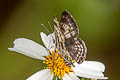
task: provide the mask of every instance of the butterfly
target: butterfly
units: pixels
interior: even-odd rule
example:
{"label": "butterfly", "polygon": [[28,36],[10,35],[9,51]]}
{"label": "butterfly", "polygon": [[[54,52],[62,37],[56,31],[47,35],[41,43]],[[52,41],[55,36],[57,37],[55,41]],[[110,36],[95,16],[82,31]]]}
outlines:
{"label": "butterfly", "polygon": [[55,40],[55,44],[56,48],[60,51],[60,55],[61,53],[63,57],[64,57],[65,61],[70,62],[68,63],[73,64],[73,61],[75,61],[79,64],[83,62],[86,58],[86,55],[87,49],[85,44],[84,41],[79,38],[78,39],[79,31],[78,27],[74,19],[70,13],[66,10],[64,11],[63,11],[59,22],[55,16],[54,19],[54,28]]}

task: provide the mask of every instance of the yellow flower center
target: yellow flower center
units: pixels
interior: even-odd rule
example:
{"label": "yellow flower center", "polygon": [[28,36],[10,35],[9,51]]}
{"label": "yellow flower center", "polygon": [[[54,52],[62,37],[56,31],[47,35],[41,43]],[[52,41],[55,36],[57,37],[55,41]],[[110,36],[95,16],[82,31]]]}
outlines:
{"label": "yellow flower center", "polygon": [[63,78],[64,74],[69,74],[69,72],[74,72],[72,68],[72,64],[71,67],[68,67],[65,62],[61,54],[58,53],[58,50],[54,50],[56,51],[52,51],[52,54],[51,52],[49,56],[45,56],[46,59],[45,62],[47,65],[46,69],[47,68],[51,70],[51,74],[52,73],[57,76],[60,78],[58,79]]}

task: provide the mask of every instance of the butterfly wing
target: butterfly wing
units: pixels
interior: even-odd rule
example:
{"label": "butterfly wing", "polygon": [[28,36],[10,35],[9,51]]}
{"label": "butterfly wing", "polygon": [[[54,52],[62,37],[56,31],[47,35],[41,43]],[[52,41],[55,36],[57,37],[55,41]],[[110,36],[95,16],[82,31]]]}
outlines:
{"label": "butterfly wing", "polygon": [[65,42],[66,49],[67,49],[70,55],[71,57],[72,55],[72,60],[74,60],[79,64],[83,62],[86,58],[86,55],[87,49],[85,45],[84,41],[78,38],[73,38],[73,39]]}
{"label": "butterfly wing", "polygon": [[69,61],[70,64],[72,61],[72,59],[69,53],[66,49],[65,44],[65,37],[63,33],[61,31],[59,23],[57,20],[56,16],[54,19],[54,27],[55,41],[55,45],[56,47],[62,55],[63,57],[64,58]]}
{"label": "butterfly wing", "polygon": [[80,64],[81,63],[85,60],[86,56],[86,52],[87,50],[85,44],[82,40],[77,37],[79,33],[79,30],[75,21],[71,15],[68,13],[70,12],[64,11],[62,14],[60,22],[57,21],[57,18],[54,18],[54,25],[55,41],[56,47],[60,52],[65,59],[66,60],[71,64],[72,62],[72,60],[74,60],[78,63]]}
{"label": "butterfly wing", "polygon": [[69,53],[72,58],[72,60],[74,60],[78,63],[80,64],[81,63],[85,60],[86,56],[86,53],[87,49],[85,45],[84,41],[78,38],[79,30],[76,23],[74,19],[68,11],[64,11],[62,14],[61,19],[59,25],[60,23],[60,29],[63,34],[65,38],[64,44],[65,44],[66,49]]}
{"label": "butterfly wing", "polygon": [[76,37],[79,33],[79,30],[76,23],[71,14],[67,11],[63,11],[60,21],[60,24],[59,22],[61,31],[63,33],[66,39],[72,38]]}

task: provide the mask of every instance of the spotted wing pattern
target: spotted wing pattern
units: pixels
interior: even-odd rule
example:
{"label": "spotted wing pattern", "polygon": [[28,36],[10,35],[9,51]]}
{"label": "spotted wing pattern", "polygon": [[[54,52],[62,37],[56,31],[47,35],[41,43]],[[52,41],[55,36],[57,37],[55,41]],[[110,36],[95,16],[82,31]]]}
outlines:
{"label": "spotted wing pattern", "polygon": [[61,32],[63,33],[66,39],[70,39],[75,37],[78,36],[79,32],[79,30],[75,21],[71,15],[70,15],[68,11],[64,11],[62,14],[59,25],[60,25]]}
{"label": "spotted wing pattern", "polygon": [[59,50],[62,55],[66,60],[67,61],[70,63],[72,63],[72,59],[70,55],[65,46],[65,37],[63,33],[61,31],[59,23],[57,20],[56,16],[54,19],[54,27],[55,41],[55,45],[58,50]]}
{"label": "spotted wing pattern", "polygon": [[85,45],[84,41],[78,38],[79,30],[75,21],[68,11],[63,11],[60,21],[59,23],[55,17],[54,20],[54,26],[55,38],[56,46],[65,58],[67,60],[71,63],[73,59],[74,60],[78,63],[80,64],[81,63],[85,60],[86,56],[86,53],[87,49]]}

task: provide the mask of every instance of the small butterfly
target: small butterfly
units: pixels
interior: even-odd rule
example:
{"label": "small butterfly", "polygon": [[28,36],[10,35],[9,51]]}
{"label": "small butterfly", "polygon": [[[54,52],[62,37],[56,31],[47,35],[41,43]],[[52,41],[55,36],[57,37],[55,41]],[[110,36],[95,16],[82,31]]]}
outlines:
{"label": "small butterfly", "polygon": [[62,13],[60,21],[58,22],[56,17],[54,17],[54,27],[55,41],[55,45],[56,47],[60,52],[66,61],[70,63],[71,64],[73,63],[73,59],[74,60],[79,64],[83,62],[86,58],[86,55],[87,49],[85,44],[84,41],[79,38],[78,39],[79,31],[79,30],[75,21],[72,16],[69,12],[65,10],[66,11],[62,11],[64,12]]}

